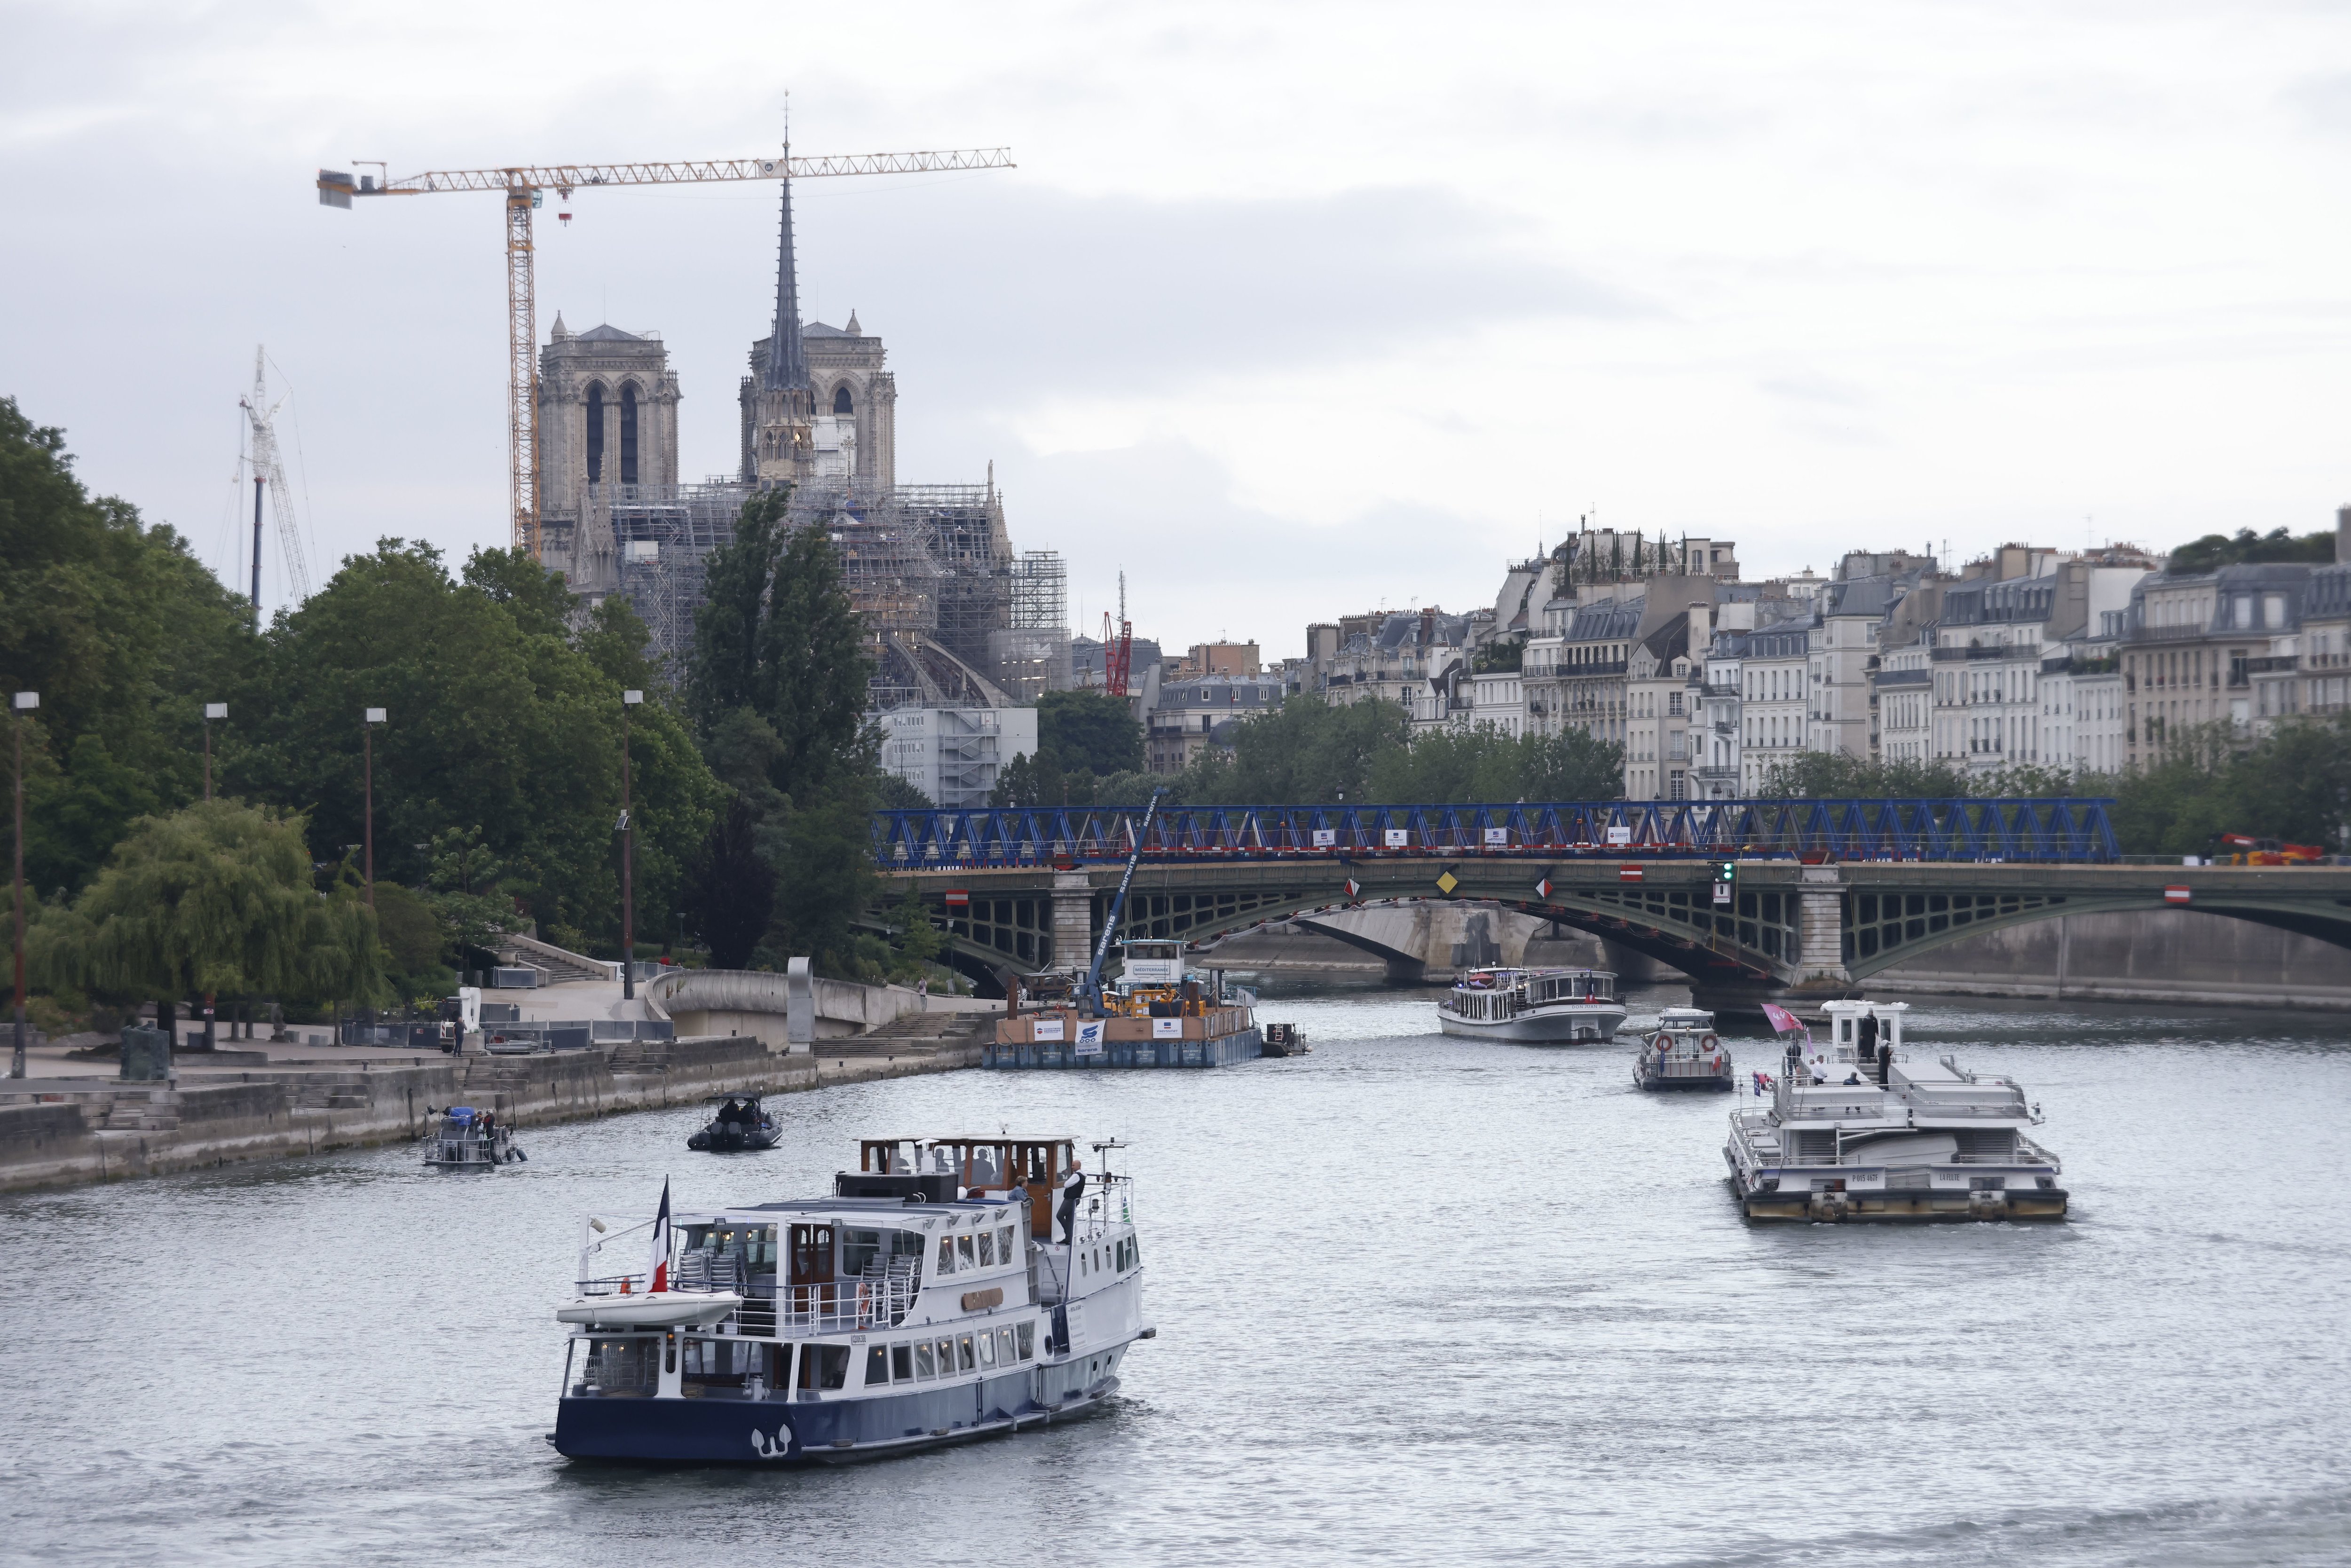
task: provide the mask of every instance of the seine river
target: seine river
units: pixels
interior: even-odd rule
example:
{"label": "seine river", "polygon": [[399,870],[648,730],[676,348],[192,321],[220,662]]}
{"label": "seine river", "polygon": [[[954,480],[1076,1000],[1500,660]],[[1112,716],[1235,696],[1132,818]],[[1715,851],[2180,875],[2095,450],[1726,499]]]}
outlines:
{"label": "seine river", "polygon": [[[2343,1175],[2351,1165],[2351,1054],[2336,1019],[1928,1002],[1913,1046],[2020,1077],[2042,1105],[2076,1207],[2065,1225],[1749,1228],[1722,1186],[1723,1097],[1647,1097],[1630,1086],[1628,1046],[1545,1050],[1447,1040],[1430,1032],[1433,994],[1360,990],[1276,998],[1265,1010],[1304,1026],[1314,1054],[1205,1072],[958,1073],[782,1099],[789,1149],[729,1159],[687,1154],[688,1110],[528,1132],[528,1165],[490,1176],[433,1177],[403,1146],[0,1201],[0,1560],[106,1563],[1180,1563],[1295,1562],[1833,1564],[2338,1563],[2351,1559],[2351,1266]],[[549,1448],[578,1215],[652,1208],[666,1173],[682,1206],[810,1193],[854,1155],[854,1138],[1002,1130],[1128,1139],[1157,1339],[1134,1350],[1122,1404],[1097,1418],[952,1451],[826,1472],[645,1471],[568,1465]],[[1768,1067],[1775,1051],[1760,1038],[1740,1043],[1742,1063]]]}

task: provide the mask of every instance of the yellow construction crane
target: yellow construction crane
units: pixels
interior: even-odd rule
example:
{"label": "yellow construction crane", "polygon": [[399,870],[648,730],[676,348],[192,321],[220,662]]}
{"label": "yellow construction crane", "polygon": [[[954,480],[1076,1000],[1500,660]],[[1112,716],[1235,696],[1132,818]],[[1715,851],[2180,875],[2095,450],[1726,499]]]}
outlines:
{"label": "yellow construction crane", "polygon": [[780,158],[587,164],[529,165],[482,170],[430,172],[395,179],[320,169],[317,182],[321,204],[350,209],[352,198],[453,192],[496,192],[504,194],[509,317],[509,477],[514,545],[538,559],[537,366],[533,213],[550,188],[567,202],[578,188],[752,181],[1014,167],[1007,148],[793,158],[788,146]]}

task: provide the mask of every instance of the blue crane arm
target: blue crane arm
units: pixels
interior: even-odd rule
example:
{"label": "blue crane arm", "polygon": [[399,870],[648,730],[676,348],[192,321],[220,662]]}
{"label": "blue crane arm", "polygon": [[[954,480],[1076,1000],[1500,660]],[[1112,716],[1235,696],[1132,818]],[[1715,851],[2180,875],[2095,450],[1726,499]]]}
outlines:
{"label": "blue crane arm", "polygon": [[1167,790],[1154,789],[1142,821],[1135,832],[1134,840],[1088,974],[1083,993],[1094,1015],[1101,1014],[1101,977],[1109,946],[1115,938],[1124,900],[1142,853],[1158,802]]}

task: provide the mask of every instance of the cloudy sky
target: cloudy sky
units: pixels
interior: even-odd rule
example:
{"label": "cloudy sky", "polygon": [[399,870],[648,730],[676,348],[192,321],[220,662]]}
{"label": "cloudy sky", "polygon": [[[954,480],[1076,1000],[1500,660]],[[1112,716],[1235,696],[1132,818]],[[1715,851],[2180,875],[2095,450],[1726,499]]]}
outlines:
{"label": "cloudy sky", "polygon": [[[255,344],[267,344],[317,551],[329,559],[392,533],[465,551],[505,538],[503,293],[499,204],[485,194],[318,207],[313,171],[381,158],[399,173],[518,162],[761,155],[791,130],[799,153],[1008,145],[1015,172],[809,182],[799,188],[804,308],[883,336],[897,377],[900,478],[975,482],[992,460],[1018,545],[1061,549],[1090,624],[1127,571],[1136,629],[1175,645],[1223,633],[1297,653],[1305,622],[1366,607],[1490,602],[1504,567],[1591,514],[1604,524],[1735,538],[1750,576],[1830,564],[1844,548],[2128,539],[2160,547],[2213,528],[2320,528],[2349,499],[2351,12],[2325,4],[1811,4],[775,6],[159,4],[0,4],[1,392],[68,434],[87,480],[179,527],[228,576],[239,557],[231,482]],[[542,223],[540,320],[659,330],[682,382],[686,474],[734,466],[736,380],[772,300],[772,187],[582,193],[569,228]]]}

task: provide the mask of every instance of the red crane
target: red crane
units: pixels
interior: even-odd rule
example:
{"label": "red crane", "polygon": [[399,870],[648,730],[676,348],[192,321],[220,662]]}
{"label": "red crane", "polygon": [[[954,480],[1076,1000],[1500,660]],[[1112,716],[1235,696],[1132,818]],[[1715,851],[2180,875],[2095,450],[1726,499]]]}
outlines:
{"label": "red crane", "polygon": [[1120,573],[1120,603],[1116,634],[1113,639],[1108,612],[1104,617],[1105,683],[1109,695],[1122,698],[1128,697],[1132,651],[1132,627],[1126,616],[1124,573]]}

